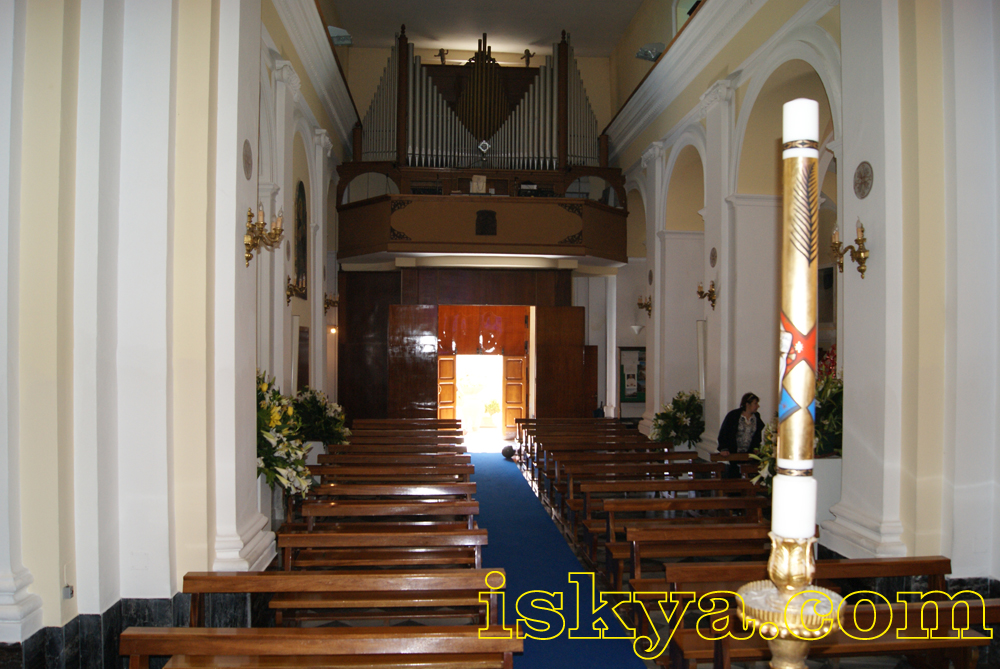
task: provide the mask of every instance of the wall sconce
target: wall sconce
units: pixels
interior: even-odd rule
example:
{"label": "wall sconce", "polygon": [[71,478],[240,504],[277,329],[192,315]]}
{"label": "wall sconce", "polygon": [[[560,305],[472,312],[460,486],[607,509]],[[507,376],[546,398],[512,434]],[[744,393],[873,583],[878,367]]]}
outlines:
{"label": "wall sconce", "polygon": [[339,307],[339,300],[329,297],[327,293],[324,292],[324,314],[332,307]]}
{"label": "wall sconce", "polygon": [[706,293],[703,289],[703,284],[699,281],[697,292],[698,297],[701,299],[707,298],[711,305],[713,312],[715,309],[717,297],[717,293],[713,279],[710,283],[709,289]]}
{"label": "wall sconce", "polygon": [[652,304],[651,300],[651,296],[647,297],[644,301],[641,295],[638,299],[637,306],[639,309],[643,309],[647,312],[647,316],[651,318]]}
{"label": "wall sconce", "polygon": [[839,236],[839,229],[835,227],[832,235],[831,250],[837,264],[839,271],[843,274],[844,268],[844,256],[849,254],[850,259],[858,265],[857,268],[863,280],[866,269],[866,262],[869,256],[869,252],[865,245],[866,240],[864,226],[859,218],[857,222],[857,226],[856,231],[857,237],[855,241],[857,247],[850,245],[846,247],[842,247]]}
{"label": "wall sconce", "polygon": [[280,245],[283,237],[283,211],[280,211],[270,231],[267,231],[263,208],[259,204],[258,219],[254,224],[252,209],[248,208],[246,229],[246,233],[244,237],[246,266],[248,267],[250,261],[253,257],[253,251],[259,248],[273,249]]}
{"label": "wall sconce", "polygon": [[630,328],[633,331],[634,335],[638,336],[644,328],[646,326],[640,325],[631,325]]}
{"label": "wall sconce", "polygon": [[289,276],[286,275],[286,305],[290,305],[291,297],[298,297],[305,300],[307,292],[305,284],[293,284]]}

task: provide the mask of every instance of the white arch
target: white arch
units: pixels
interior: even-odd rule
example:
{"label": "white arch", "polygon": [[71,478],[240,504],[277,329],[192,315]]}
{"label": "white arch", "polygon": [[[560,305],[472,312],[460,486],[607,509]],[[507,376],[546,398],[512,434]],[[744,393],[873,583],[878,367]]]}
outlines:
{"label": "white arch", "polygon": [[707,179],[706,165],[707,147],[707,137],[704,129],[699,121],[694,121],[686,127],[672,147],[666,165],[663,191],[664,203],[663,209],[664,215],[662,220],[657,222],[657,232],[665,229],[665,217],[667,201],[672,174],[681,151],[690,145],[698,152],[702,168],[703,198],[702,207],[707,206],[707,199],[708,193],[704,185]]}
{"label": "white arch", "polygon": [[734,134],[729,192],[737,192],[740,164],[745,133],[756,101],[766,82],[777,68],[790,60],[801,60],[810,65],[820,78],[825,90],[830,107],[835,138],[842,137],[842,126],[841,60],[839,48],[829,33],[814,24],[793,30],[780,42],[774,46],[755,69],[742,105]]}

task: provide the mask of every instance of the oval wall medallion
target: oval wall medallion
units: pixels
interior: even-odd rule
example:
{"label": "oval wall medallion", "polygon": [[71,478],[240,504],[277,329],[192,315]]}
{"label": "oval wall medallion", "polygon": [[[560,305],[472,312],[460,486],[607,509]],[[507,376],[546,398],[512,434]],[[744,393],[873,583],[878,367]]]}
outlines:
{"label": "oval wall medallion", "polygon": [[653,279],[653,274],[652,270],[649,270],[648,275],[648,281],[649,285],[652,285]]}
{"label": "oval wall medallion", "polygon": [[856,196],[860,199],[864,199],[870,192],[873,182],[873,169],[869,162],[863,161],[857,167],[854,177],[854,189]]}
{"label": "oval wall medallion", "polygon": [[717,261],[717,249],[713,247],[710,252],[709,261],[710,259],[710,265],[713,269],[716,265]]}
{"label": "oval wall medallion", "polygon": [[252,149],[249,140],[245,140],[243,146],[243,167],[246,180],[250,180],[253,172],[253,158]]}

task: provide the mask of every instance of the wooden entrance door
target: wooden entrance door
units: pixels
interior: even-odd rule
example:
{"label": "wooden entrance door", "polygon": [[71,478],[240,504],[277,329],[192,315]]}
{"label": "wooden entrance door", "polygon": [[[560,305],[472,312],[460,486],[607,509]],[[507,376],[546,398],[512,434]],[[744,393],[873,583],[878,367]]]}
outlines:
{"label": "wooden entrance door", "polygon": [[389,310],[388,331],[388,417],[393,418],[434,418],[437,414],[438,397],[437,390],[438,318],[437,307],[433,305],[391,305]]}
{"label": "wooden entrance door", "polygon": [[455,419],[457,415],[456,410],[457,389],[456,376],[456,355],[444,355],[438,354],[438,402],[437,415],[439,419]]}
{"label": "wooden entrance door", "polygon": [[504,439],[513,439],[516,435],[516,419],[527,417],[527,403],[528,391],[527,356],[504,356],[503,365],[503,425]]}
{"label": "wooden entrance door", "polygon": [[588,365],[585,348],[585,311],[583,307],[536,307],[536,354],[535,405],[537,418],[552,418],[589,417],[596,406],[596,393],[592,389],[596,389],[596,378],[597,366],[593,364]]}

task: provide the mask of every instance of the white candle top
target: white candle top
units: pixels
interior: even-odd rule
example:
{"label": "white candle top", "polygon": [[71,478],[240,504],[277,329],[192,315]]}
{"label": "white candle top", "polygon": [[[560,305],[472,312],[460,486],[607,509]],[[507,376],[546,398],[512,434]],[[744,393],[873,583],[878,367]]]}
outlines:
{"label": "white candle top", "polygon": [[806,140],[819,141],[819,105],[817,101],[804,98],[800,98],[788,102],[783,105],[783,143],[799,140]]}

